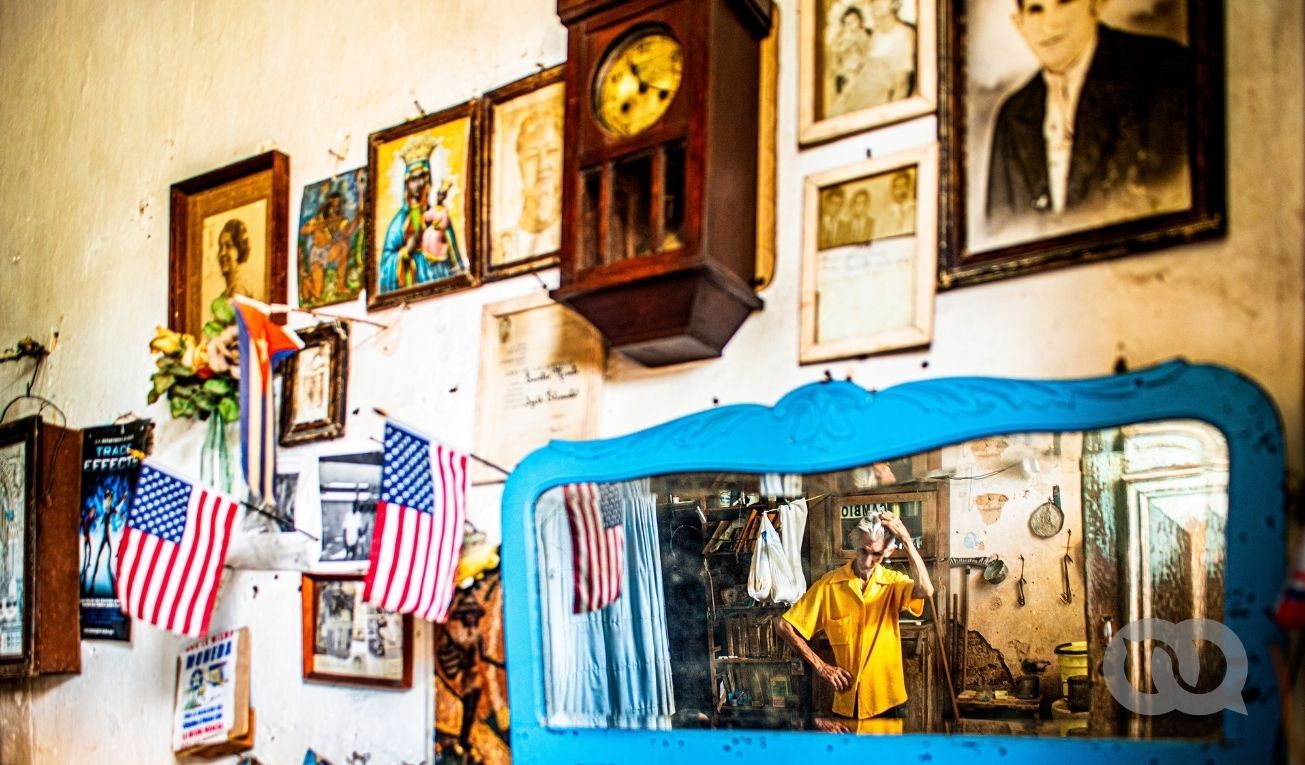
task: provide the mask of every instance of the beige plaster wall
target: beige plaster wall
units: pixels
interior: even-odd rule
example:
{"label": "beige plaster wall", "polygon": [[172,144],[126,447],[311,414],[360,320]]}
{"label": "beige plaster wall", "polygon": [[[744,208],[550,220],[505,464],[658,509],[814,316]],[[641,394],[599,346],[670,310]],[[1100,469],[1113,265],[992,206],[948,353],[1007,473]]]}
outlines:
{"label": "beige plaster wall", "polygon": [[[57,401],[75,426],[97,425],[131,409],[143,413],[149,338],[166,317],[167,196],[170,183],[274,147],[291,155],[291,220],[297,220],[301,186],[366,162],[366,135],[417,115],[456,103],[565,58],[565,37],[551,0],[500,0],[358,3],[339,0],[184,2],[54,0],[0,5],[0,347],[29,334],[56,345],[33,391]],[[877,388],[918,378],[962,374],[1063,377],[1108,373],[1121,353],[1135,367],[1179,355],[1239,368],[1269,390],[1283,414],[1294,478],[1300,473],[1302,396],[1302,223],[1305,78],[1302,5],[1294,0],[1227,2],[1230,231],[1226,240],[952,292],[938,297],[935,341],[927,351],[803,368],[796,364],[801,191],[803,175],[931,141],[936,125],[931,116],[799,153],[796,148],[797,16],[794,0],[783,2],[779,103],[778,266],[763,312],[750,318],[719,360],[650,371],[615,356],[602,405],[601,433],[613,436],[720,403],[774,401],[787,390],[831,372]],[[260,711],[259,752],[269,763],[298,762],[309,744],[339,762],[353,750],[373,752],[373,762],[418,761],[428,755],[430,658],[419,650],[412,692],[364,692],[300,682],[297,575],[239,572],[223,587],[218,622],[254,624],[254,703]],[[140,627],[131,646],[86,642],[82,676],[0,689],[0,758],[7,763],[169,763],[168,727],[177,639]],[[384,338],[358,327],[349,405],[385,405],[418,422],[439,423],[440,435],[455,443],[472,444],[480,307],[539,289],[529,276],[414,305]],[[176,464],[192,463],[200,440],[157,408],[159,453]],[[0,367],[0,400],[22,392],[30,367]],[[473,491],[472,512],[492,524],[500,487]],[[377,423],[365,415],[350,420],[350,433],[363,438]]]}

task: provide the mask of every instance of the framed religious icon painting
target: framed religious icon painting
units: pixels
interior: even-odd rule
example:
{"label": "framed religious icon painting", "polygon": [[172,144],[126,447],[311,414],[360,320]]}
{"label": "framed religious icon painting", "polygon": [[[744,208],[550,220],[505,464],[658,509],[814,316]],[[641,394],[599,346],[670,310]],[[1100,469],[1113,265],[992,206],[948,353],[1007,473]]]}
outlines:
{"label": "framed religious icon painting", "polygon": [[933,112],[936,108],[938,79],[937,50],[937,0],[800,0],[799,144],[810,145]]}
{"label": "framed religious icon painting", "polygon": [[484,159],[481,201],[481,223],[480,272],[484,280],[500,279],[556,265],[561,241],[561,196],[564,96],[563,66],[556,66],[499,88],[485,95],[481,155]]}
{"label": "framed religious icon painting", "polygon": [[283,382],[281,415],[280,444],[287,447],[310,442],[338,438],[344,434],[349,366],[349,332],[346,323],[330,322],[297,332],[305,347],[284,362],[281,369]]}
{"label": "framed religious icon painting", "polygon": [[1223,8],[1220,0],[1176,0],[1159,4],[1142,0],[956,0],[943,26],[947,30],[942,112],[944,214],[939,287],[948,288],[1087,261],[1105,259],[1220,235],[1226,230],[1223,53]]}
{"label": "framed religious icon painting", "polygon": [[805,182],[801,282],[800,362],[805,364],[924,346],[931,341],[936,262],[937,145],[931,145],[809,176]]}
{"label": "framed religious icon painting", "polygon": [[211,306],[215,298],[240,294],[268,303],[285,303],[287,286],[289,158],[283,153],[271,151],[171,185],[169,282],[169,328],[200,337],[204,324],[214,319]]}
{"label": "framed religious icon painting", "polygon": [[302,610],[302,672],[305,679],[347,684],[402,688],[412,688],[413,638],[412,616],[384,612],[371,606],[363,599],[364,579],[359,575],[335,574],[303,574],[301,590]]}
{"label": "framed religious icon painting", "polygon": [[308,185],[303,190],[297,239],[299,307],[307,309],[355,300],[363,288],[363,251],[367,169],[357,168]]}
{"label": "framed religious icon painting", "polygon": [[366,260],[369,309],[391,306],[475,285],[477,281],[473,268],[477,241],[475,196],[478,192],[478,103],[467,102],[370,135],[368,168]]}

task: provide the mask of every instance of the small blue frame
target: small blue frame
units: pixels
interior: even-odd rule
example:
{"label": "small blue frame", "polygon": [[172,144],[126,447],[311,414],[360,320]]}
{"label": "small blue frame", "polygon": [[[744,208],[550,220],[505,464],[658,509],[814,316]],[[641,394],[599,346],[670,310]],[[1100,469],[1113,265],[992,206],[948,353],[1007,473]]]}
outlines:
{"label": "small blue frame", "polygon": [[[1270,642],[1282,640],[1270,612],[1284,575],[1283,453],[1278,413],[1264,391],[1246,377],[1223,367],[1174,361],[1132,373],[1078,380],[1044,381],[969,377],[926,380],[873,393],[847,381],[807,384],[785,395],[775,406],[731,405],[691,415],[623,437],[585,442],[555,441],[529,455],[508,478],[503,499],[503,564],[512,755],[516,765],[539,763],[745,762],[804,763],[816,760],[845,761],[1036,763],[1258,763],[1271,761],[1279,726],[1279,700],[1267,653]],[[581,481],[607,481],[702,470],[797,473],[840,470],[990,435],[1058,431],[1080,431],[1167,419],[1199,419],[1221,430],[1228,442],[1230,466],[1224,621],[1239,636],[1249,653],[1249,675],[1243,693],[1248,715],[1225,710],[1223,743],[924,734],[891,737],[734,730],[563,730],[544,727],[545,705],[535,533],[535,501],[554,486]]]}

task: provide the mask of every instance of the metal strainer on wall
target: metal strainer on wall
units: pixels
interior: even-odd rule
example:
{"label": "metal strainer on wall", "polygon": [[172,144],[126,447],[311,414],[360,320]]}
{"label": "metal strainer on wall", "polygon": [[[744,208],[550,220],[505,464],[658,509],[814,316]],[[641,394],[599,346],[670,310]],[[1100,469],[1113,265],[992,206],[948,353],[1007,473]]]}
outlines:
{"label": "metal strainer on wall", "polygon": [[1063,526],[1064,516],[1061,506],[1060,491],[1059,486],[1053,486],[1052,499],[1039,505],[1029,516],[1029,528],[1034,535],[1040,538],[1049,538],[1059,533]]}

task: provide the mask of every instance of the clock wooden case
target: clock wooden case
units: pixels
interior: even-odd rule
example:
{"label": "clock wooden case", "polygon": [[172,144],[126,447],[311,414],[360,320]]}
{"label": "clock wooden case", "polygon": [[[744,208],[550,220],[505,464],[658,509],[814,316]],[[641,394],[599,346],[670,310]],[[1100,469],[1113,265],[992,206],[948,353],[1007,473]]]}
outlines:
{"label": "clock wooden case", "polygon": [[558,15],[568,28],[561,277],[553,298],[582,314],[601,331],[613,347],[649,367],[717,356],[750,313],[763,305],[753,289],[756,249],[757,148],[761,43],[771,26],[771,0],[558,0]]}

